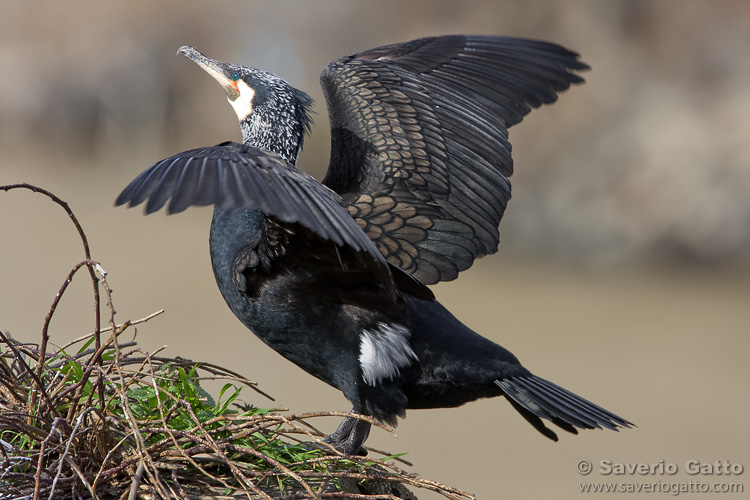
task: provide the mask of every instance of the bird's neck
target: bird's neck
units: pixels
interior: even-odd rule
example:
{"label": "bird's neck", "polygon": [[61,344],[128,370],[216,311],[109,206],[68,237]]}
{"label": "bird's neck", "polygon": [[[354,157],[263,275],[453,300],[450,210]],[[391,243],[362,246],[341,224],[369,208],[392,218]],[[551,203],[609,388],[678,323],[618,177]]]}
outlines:
{"label": "bird's neck", "polygon": [[302,148],[305,135],[308,131],[312,122],[309,113],[309,109],[311,101],[306,95],[301,93],[308,101],[304,101],[301,97],[282,112],[274,111],[282,106],[272,107],[268,110],[260,110],[251,114],[240,123],[244,144],[276,153],[284,159],[293,165],[296,163],[298,155]]}
{"label": "bird's neck", "polygon": [[293,124],[288,128],[282,124],[277,123],[273,126],[252,116],[249,120],[244,121],[240,124],[242,131],[244,144],[276,153],[291,164],[295,164],[300,150],[303,138],[298,132],[293,129]]}

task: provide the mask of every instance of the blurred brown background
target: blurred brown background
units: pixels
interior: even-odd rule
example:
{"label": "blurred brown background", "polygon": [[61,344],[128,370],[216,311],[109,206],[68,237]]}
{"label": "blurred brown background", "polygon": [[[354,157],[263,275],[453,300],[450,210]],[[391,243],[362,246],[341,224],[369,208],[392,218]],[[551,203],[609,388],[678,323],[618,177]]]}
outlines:
{"label": "blurred brown background", "polygon": [[[750,3],[743,1],[465,1],[277,2],[3,2],[0,8],[0,184],[25,181],[47,188],[69,202],[86,230],[94,256],[109,273],[119,323],[165,308],[166,314],[139,328],[138,340],[146,350],[169,344],[168,353],[222,364],[246,374],[293,411],[349,409],[342,396],[268,350],[235,319],[221,299],[211,273],[207,245],[210,209],[193,209],[172,218],[113,207],[113,199],[130,180],[155,161],[184,149],[241,138],[235,117],[216,83],[174,52],[188,43],[216,58],[255,66],[277,73],[317,99],[317,122],[299,165],[321,179],[328,155],[327,116],[317,80],[321,69],[332,59],[379,45],[429,35],[456,33],[504,34],[551,40],[580,52],[594,70],[585,74],[587,84],[567,91],[556,105],[535,111],[511,131],[516,167],[513,198],[503,222],[500,254],[479,261],[457,281],[433,287],[439,299],[468,325],[513,351],[530,369],[634,421],[640,428],[619,433],[590,431],[554,444],[541,437],[502,400],[481,401],[456,410],[412,411],[395,436],[376,430],[368,444],[396,452],[407,451],[417,473],[476,493],[480,499],[608,497],[580,494],[580,481],[654,482],[747,482],[747,476],[689,476],[683,469],[686,460],[727,460],[750,467],[748,332],[750,298]],[[37,342],[45,315],[68,270],[83,257],[75,231],[59,207],[27,191],[0,192],[0,328],[18,339]],[[92,301],[86,275],[76,277],[52,322],[52,340],[61,344],[93,329]],[[600,460],[631,463],[673,462],[681,469],[676,476],[601,476],[597,469]],[[594,473],[583,477],[575,469],[583,458],[594,462]],[[269,404],[245,390],[243,396],[260,406]],[[638,498],[665,498],[663,494],[639,494]]]}

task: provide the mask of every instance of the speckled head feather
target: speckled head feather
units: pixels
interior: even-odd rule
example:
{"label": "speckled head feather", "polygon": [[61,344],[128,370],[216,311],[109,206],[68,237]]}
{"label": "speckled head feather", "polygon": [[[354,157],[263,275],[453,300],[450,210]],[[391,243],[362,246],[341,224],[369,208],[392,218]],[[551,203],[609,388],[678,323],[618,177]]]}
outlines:
{"label": "speckled head feather", "polygon": [[254,68],[228,63],[223,63],[210,58],[191,46],[183,46],[177,52],[192,60],[219,82],[227,93],[227,97],[239,119],[244,143],[253,145],[261,149],[275,152],[291,163],[295,163],[303,144],[305,135],[309,133],[312,122],[310,113],[313,102],[309,95],[293,87],[281,78],[271,73]]}
{"label": "speckled head feather", "polygon": [[294,165],[302,147],[305,135],[309,133],[312,122],[310,112],[313,101],[306,93],[294,88],[276,75],[252,68],[238,66],[242,81],[255,90],[251,112],[240,121],[244,144],[253,144],[263,149],[275,152]]}

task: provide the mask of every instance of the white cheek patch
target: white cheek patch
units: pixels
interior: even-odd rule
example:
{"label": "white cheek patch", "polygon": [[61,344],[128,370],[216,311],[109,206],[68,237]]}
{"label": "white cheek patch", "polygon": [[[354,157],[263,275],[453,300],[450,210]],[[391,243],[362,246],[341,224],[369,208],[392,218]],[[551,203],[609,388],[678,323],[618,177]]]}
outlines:
{"label": "white cheek patch", "polygon": [[247,85],[242,79],[236,81],[239,95],[234,101],[228,99],[239,119],[241,121],[245,120],[253,111],[252,104],[255,92],[252,88]]}
{"label": "white cheek patch", "polygon": [[400,369],[410,365],[414,361],[419,360],[411,348],[409,342],[411,333],[404,325],[379,323],[375,330],[363,330],[360,335],[360,352],[359,361],[362,371],[362,376],[366,384],[374,386],[384,379],[392,379],[400,373]]}

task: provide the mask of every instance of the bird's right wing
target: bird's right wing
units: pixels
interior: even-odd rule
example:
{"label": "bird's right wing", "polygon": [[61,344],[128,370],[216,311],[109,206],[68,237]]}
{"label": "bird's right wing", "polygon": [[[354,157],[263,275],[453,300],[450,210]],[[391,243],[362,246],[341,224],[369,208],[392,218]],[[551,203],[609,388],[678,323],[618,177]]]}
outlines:
{"label": "bird's right wing", "polygon": [[340,247],[345,245],[366,256],[370,267],[391,290],[395,290],[387,263],[382,255],[345,209],[339,196],[310,176],[273,153],[246,145],[228,142],[214,146],[185,151],[157,163],[142,173],[125,188],[116,200],[116,205],[127,204],[132,207],[148,200],[145,209],[147,214],[157,211],[169,201],[168,213],[179,213],[192,205],[215,205],[224,210],[243,208],[258,210],[285,223],[298,223],[324,240],[331,241]]}
{"label": "bird's right wing", "polygon": [[477,258],[496,251],[499,239],[498,225],[510,196],[511,152],[507,128],[520,121],[533,108],[556,100],[557,93],[583,80],[573,72],[588,68],[575,53],[553,44],[515,38],[483,36],[442,36],[381,47],[336,60],[324,70],[321,79],[331,122],[332,149],[329,169],[323,182],[343,197],[351,213],[389,261],[427,284],[453,279]]}

